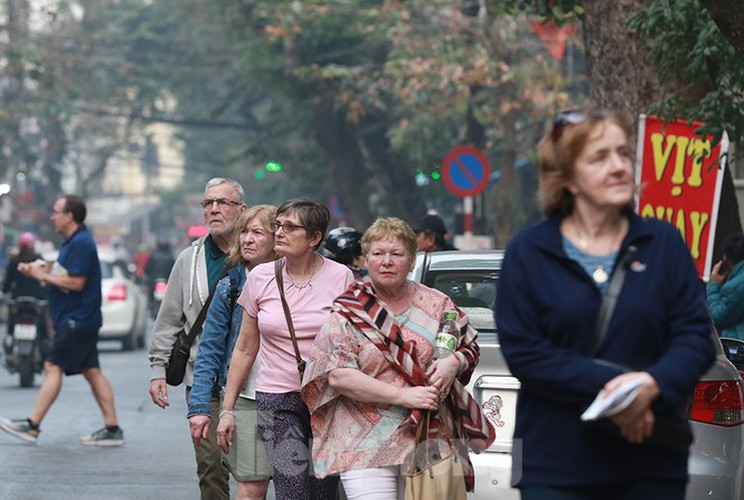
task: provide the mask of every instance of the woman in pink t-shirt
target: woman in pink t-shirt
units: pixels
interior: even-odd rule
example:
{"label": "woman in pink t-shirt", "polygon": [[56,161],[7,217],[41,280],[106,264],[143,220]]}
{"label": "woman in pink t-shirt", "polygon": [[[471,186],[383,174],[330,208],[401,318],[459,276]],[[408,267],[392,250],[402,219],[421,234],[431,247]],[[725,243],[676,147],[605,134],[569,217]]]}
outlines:
{"label": "woman in pink t-shirt", "polygon": [[[301,378],[298,370],[294,346],[285,317],[273,262],[256,266],[249,275],[238,302],[244,309],[241,331],[232,356],[218,429],[218,444],[227,453],[232,444],[235,427],[233,410],[236,399],[261,347],[261,357],[256,384],[256,401],[259,414],[258,421],[259,436],[265,444],[277,498],[309,499],[314,498],[335,498],[338,480],[336,475],[321,480],[311,476],[312,470],[309,443],[311,435],[309,412],[300,395]],[[283,289],[291,315],[300,356],[307,357],[316,335],[330,313],[333,300],[344,291],[353,280],[353,275],[347,267],[324,258],[316,253],[330,221],[330,213],[324,205],[305,199],[294,199],[282,203],[278,209],[273,229],[275,233],[275,252],[280,255]]]}

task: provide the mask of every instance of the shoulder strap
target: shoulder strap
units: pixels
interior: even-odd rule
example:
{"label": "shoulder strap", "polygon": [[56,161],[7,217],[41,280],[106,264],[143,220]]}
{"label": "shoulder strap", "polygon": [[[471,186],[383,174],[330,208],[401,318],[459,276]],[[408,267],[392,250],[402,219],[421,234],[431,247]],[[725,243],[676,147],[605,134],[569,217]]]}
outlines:
{"label": "shoulder strap", "polygon": [[200,333],[216,289],[217,283],[224,278],[232,267],[233,266],[227,266],[211,290],[209,295],[193,324],[188,334],[183,339],[182,345],[188,348],[192,345],[196,336]]}
{"label": "shoulder strap", "polygon": [[594,331],[594,344],[591,351],[592,356],[595,356],[606,335],[610,319],[611,319],[619,294],[622,288],[628,267],[637,250],[635,246],[630,245],[622,255],[616,266],[609,285],[608,291],[603,300],[596,321]]}
{"label": "shoulder strap", "polygon": [[[229,283],[229,300],[228,304],[229,308],[227,331],[232,331],[233,319],[236,305],[236,301],[241,291],[237,284],[241,278],[241,274],[237,267],[233,267],[228,273]],[[225,337],[226,346],[227,344],[229,335]]]}
{"label": "shoulder strap", "polygon": [[302,359],[297,342],[289,307],[286,300],[284,291],[282,271],[282,258],[275,261],[274,269],[276,281],[279,291],[285,317],[294,349],[297,366],[301,380],[304,373],[305,367],[305,361]]}

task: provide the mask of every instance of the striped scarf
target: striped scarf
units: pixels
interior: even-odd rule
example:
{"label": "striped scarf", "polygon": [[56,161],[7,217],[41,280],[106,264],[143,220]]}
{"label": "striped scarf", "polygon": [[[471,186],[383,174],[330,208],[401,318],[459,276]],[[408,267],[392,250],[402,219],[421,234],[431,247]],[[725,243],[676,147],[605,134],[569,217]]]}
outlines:
{"label": "striped scarf", "polygon": [[[416,386],[428,385],[425,370],[418,358],[414,342],[404,340],[399,325],[382,300],[378,296],[371,282],[364,280],[355,281],[334,303],[334,310],[342,315],[365,335],[399,371],[410,384]],[[479,405],[465,387],[473,368],[455,378],[448,396],[443,403],[449,411],[432,417],[429,430],[429,438],[435,438],[443,431],[441,418],[446,418],[448,427],[454,430],[455,444],[464,467],[467,488],[471,492],[475,483],[468,455],[468,446],[478,453],[487,449],[496,437],[494,429],[482,412]],[[457,348],[474,343],[476,335],[472,328],[467,328],[467,322],[462,312],[458,310],[457,324],[461,333]],[[413,410],[410,416],[402,425],[418,425],[423,419],[423,411]],[[478,360],[472,360],[471,366]]]}

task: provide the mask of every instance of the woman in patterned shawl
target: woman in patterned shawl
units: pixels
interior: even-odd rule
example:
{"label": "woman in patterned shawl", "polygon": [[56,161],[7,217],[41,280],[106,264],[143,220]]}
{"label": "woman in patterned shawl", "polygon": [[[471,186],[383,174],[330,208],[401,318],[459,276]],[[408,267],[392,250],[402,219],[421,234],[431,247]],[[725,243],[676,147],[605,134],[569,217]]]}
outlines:
{"label": "woman in patterned shawl", "polygon": [[[429,435],[442,453],[450,451],[444,436],[443,421],[454,431],[455,443],[462,460],[468,489],[473,487],[472,468],[467,456],[468,446],[479,452],[487,448],[496,435],[476,403],[464,387],[478,361],[477,333],[469,324],[467,318],[444,293],[406,279],[413,266],[416,250],[416,235],[404,221],[396,218],[383,218],[376,221],[365,233],[362,240],[362,250],[367,262],[370,277],[355,282],[335,301],[333,311],[315,340],[303,382],[302,394],[310,410],[313,435],[313,461],[317,477],[339,474],[349,498],[395,498],[402,494],[400,465],[413,450],[417,425],[424,411],[433,411]],[[434,340],[443,311],[456,310],[460,339],[454,355],[434,361]]]}

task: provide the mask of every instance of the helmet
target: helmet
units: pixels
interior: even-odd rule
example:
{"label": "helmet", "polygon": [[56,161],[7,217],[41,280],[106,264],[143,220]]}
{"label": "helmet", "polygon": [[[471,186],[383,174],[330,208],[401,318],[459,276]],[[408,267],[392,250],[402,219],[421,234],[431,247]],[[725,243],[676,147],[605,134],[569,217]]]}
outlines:
{"label": "helmet", "polygon": [[351,227],[340,227],[330,230],[321,249],[321,254],[335,261],[348,266],[353,263],[354,258],[361,255],[361,243],[362,233]]}
{"label": "helmet", "polygon": [[32,249],[34,248],[36,239],[32,232],[24,232],[19,235],[17,243],[19,248],[24,248],[24,247]]}
{"label": "helmet", "polygon": [[157,239],[156,247],[158,250],[165,251],[169,251],[171,250],[171,246],[169,240],[161,237]]}

